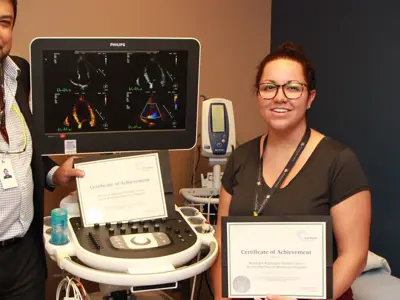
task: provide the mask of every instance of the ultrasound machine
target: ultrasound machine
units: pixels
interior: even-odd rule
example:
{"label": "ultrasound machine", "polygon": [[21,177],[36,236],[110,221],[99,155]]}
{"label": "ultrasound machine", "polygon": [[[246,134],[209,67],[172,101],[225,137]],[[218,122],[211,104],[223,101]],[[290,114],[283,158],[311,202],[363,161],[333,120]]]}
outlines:
{"label": "ultrasound machine", "polygon": [[[123,208],[90,222],[97,201],[83,193],[86,181],[77,179],[78,193],[64,198],[59,205],[67,211],[67,238],[65,243],[55,243],[55,216],[47,216],[44,221],[43,236],[48,255],[63,270],[75,277],[98,283],[105,299],[127,299],[138,292],[176,288],[178,282],[198,275],[210,268],[217,256],[218,249],[213,228],[195,207],[178,207],[174,204],[173,189],[169,160],[169,150],[185,150],[194,148],[197,141],[197,127],[200,43],[194,38],[37,38],[31,42],[31,76],[33,113],[35,125],[34,138],[45,156],[72,155],[80,156],[74,162],[76,167],[92,162],[101,163],[111,177],[130,172],[129,166],[123,169],[112,163],[120,159],[154,157],[159,168],[162,201],[152,206],[161,208],[162,214],[141,211],[140,203],[151,203],[153,199],[140,199],[136,195],[132,200],[113,198],[114,203],[129,203]],[[204,150],[211,154],[217,151],[231,151],[223,132],[224,123],[212,123],[218,135],[211,135],[209,146]],[[216,102],[210,108],[213,113],[226,115],[227,110]],[[124,297],[119,291],[129,291]],[[99,173],[96,180],[104,177]],[[221,142],[224,146],[215,148]],[[131,174],[134,179],[139,174]]]}

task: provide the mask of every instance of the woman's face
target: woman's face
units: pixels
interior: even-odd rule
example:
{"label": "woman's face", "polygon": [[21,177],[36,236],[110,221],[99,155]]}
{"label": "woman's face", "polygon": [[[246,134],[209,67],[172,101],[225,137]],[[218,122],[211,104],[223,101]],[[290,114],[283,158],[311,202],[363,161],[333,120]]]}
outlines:
{"label": "woman's face", "polygon": [[[304,76],[302,65],[295,61],[287,59],[277,59],[267,63],[263,71],[259,85],[258,101],[261,115],[271,129],[280,130],[284,130],[294,128],[304,120],[306,111],[309,108],[315,97],[315,91],[308,92],[307,83]],[[286,87],[276,86],[286,84]],[[277,91],[276,96],[274,97],[276,89]],[[285,88],[285,94],[283,90]]]}

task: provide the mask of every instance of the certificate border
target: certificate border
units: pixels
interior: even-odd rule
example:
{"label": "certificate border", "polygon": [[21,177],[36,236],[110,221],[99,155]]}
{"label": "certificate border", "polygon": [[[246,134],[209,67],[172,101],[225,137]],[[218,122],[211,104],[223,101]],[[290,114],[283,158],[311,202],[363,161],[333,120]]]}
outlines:
{"label": "certificate border", "polygon": [[[324,235],[326,238],[325,250],[326,248],[326,280],[325,284],[326,292],[326,299],[332,298],[333,294],[333,235],[332,218],[328,215],[295,215],[291,216],[260,216],[256,217],[250,216],[230,216],[222,217],[221,224],[221,244],[222,252],[221,250],[222,268],[222,297],[232,297],[229,293],[229,273],[228,255],[229,255],[227,246],[228,236],[228,223],[250,223],[271,222],[275,223],[279,222],[286,223],[300,223],[321,222],[325,223],[325,231]],[[238,295],[237,298],[247,298],[243,295]]]}
{"label": "certificate border", "polygon": [[[320,227],[319,230],[321,230],[322,238],[326,240],[325,229],[326,222],[317,222],[282,222],[282,226],[293,225],[297,225],[301,226],[308,225],[315,223],[314,225]],[[230,232],[232,228],[237,225],[242,226],[250,225],[255,222],[228,222],[227,225],[227,232]],[[325,268],[326,266],[326,245],[321,245],[322,251],[323,251],[322,260],[323,264],[325,260]],[[228,289],[228,297],[242,297],[242,294],[236,294]],[[297,294],[298,295],[292,295],[282,294],[283,297],[288,296],[292,296],[296,298],[301,298],[305,297],[309,298],[309,296]],[[227,247],[228,249],[228,253],[227,257],[229,258],[228,264],[229,266],[229,261],[234,261],[231,258],[231,247]],[[228,268],[228,282],[232,282],[231,274]],[[317,298],[322,299],[324,295],[322,294],[312,296]],[[322,284],[325,288],[323,292],[326,294],[326,283],[322,282]],[[270,221],[271,225],[275,225],[281,222],[271,222]],[[251,296],[258,297],[262,297],[266,295],[253,295]],[[266,222],[257,222],[258,223],[262,223],[267,224]],[[326,279],[326,268],[324,274]],[[231,243],[227,243],[228,245]]]}
{"label": "certificate border", "polygon": [[[162,172],[160,165],[160,160],[159,153],[155,152],[150,153],[145,153],[134,155],[112,156],[104,158],[98,158],[80,159],[74,162],[74,167],[79,168],[80,166],[101,163],[113,162],[117,160],[132,159],[138,158],[139,159],[143,157],[154,156],[156,160],[156,164],[159,181],[160,185],[161,195],[163,199],[163,214],[155,216],[152,216],[152,218],[159,218],[163,217],[168,216],[168,213],[164,188]],[[81,183],[80,178],[76,178],[78,196],[79,198],[79,205],[81,213],[81,219],[83,223],[84,227],[94,226],[94,223],[87,223],[85,210],[83,207],[83,201],[80,200],[83,199],[80,187]],[[117,220],[110,222],[112,223],[128,221],[130,220]],[[104,225],[102,222],[100,225]]]}

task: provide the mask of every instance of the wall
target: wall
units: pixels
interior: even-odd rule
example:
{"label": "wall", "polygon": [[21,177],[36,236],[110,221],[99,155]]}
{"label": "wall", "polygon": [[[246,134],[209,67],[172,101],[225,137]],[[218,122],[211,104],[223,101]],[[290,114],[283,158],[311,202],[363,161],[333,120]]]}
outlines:
{"label": "wall", "polygon": [[[234,0],[213,1],[209,0],[197,1],[173,0],[166,1],[158,0],[149,1],[129,0],[110,1],[102,0],[71,0],[67,1],[39,0],[29,1],[20,1],[18,16],[14,34],[13,54],[29,58],[29,45],[31,40],[39,36],[54,37],[62,36],[149,37],[155,36],[186,37],[196,37],[202,43],[200,93],[210,97],[224,97],[233,101],[237,125],[237,137],[239,142],[243,142],[263,132],[265,128],[259,115],[255,99],[252,93],[252,86],[257,64],[269,51],[270,33],[270,1],[262,0],[253,0],[250,6],[246,1]],[[177,204],[181,204],[182,200],[178,194],[179,188],[189,187],[196,150],[171,152],[172,174]],[[57,189],[52,193],[45,193],[45,210],[48,215],[51,209],[58,206],[60,200],[74,189],[73,188]],[[53,277],[59,270],[53,262],[49,262],[50,274],[47,286],[48,299],[54,299],[55,289],[60,279]],[[199,171],[210,171],[205,160],[201,158]],[[58,162],[64,161],[67,157],[53,158]]]}
{"label": "wall", "polygon": [[397,216],[400,211],[400,191],[397,184],[398,177],[400,141],[397,137],[400,126],[398,121],[400,108],[398,86],[400,63],[398,56],[400,49],[400,41],[398,37],[400,3],[392,1],[380,1],[378,6],[374,0],[347,1],[343,0],[326,2],[317,0],[301,1],[279,0],[272,3],[271,43],[273,48],[285,40],[291,40],[301,44],[315,66],[317,79],[317,97],[309,116],[310,125],[350,146],[358,155],[369,179],[372,190],[372,221],[370,249],[389,260],[394,276],[400,276],[400,245],[398,237],[400,233],[400,221]]}

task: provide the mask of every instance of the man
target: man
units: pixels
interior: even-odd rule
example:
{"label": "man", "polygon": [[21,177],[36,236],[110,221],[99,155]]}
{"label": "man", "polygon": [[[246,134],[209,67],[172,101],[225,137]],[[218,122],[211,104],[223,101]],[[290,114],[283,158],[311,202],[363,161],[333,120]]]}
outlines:
{"label": "man", "polygon": [[8,170],[13,174],[13,178],[5,180],[0,176],[0,300],[45,300],[45,279],[47,275],[44,248],[42,236],[43,220],[43,208],[44,188],[52,190],[58,185],[66,185],[77,176],[82,177],[84,172],[73,169],[73,158],[68,159],[60,168],[49,158],[42,158],[32,135],[32,117],[29,105],[30,82],[29,65],[27,61],[19,57],[9,56],[12,42],[12,34],[17,12],[17,0],[0,0],[0,60],[2,67],[0,71],[4,75],[0,85],[0,167]]}
{"label": "man", "polygon": [[4,179],[12,178],[11,173],[10,175],[8,169],[5,168],[4,171]]}

